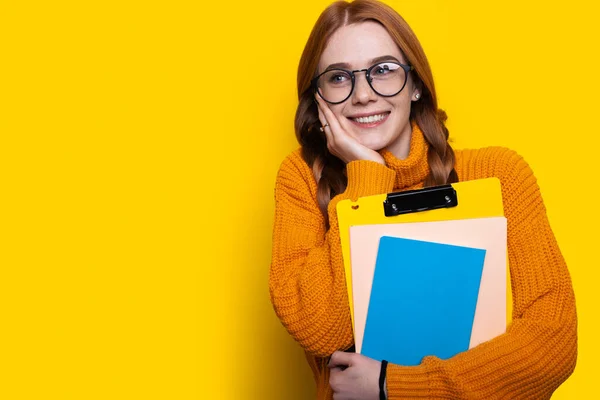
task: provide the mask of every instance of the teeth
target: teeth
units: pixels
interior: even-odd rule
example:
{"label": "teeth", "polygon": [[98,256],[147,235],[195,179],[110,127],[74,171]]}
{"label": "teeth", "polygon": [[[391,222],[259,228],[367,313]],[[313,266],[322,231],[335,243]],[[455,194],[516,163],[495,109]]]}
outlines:
{"label": "teeth", "polygon": [[385,118],[386,114],[380,114],[378,115],[374,115],[366,117],[364,117],[354,118],[355,121],[365,124],[372,123],[383,120]]}

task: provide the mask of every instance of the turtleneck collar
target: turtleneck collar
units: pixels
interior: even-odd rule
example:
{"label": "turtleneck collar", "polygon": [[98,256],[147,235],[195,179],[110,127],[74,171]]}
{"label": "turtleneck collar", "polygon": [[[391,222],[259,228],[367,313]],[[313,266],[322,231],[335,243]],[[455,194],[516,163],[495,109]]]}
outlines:
{"label": "turtleneck collar", "polygon": [[427,158],[428,144],[425,139],[422,132],[414,120],[411,124],[412,130],[409,153],[407,158],[402,160],[397,158],[389,151],[384,149],[380,151],[388,167],[396,172],[396,178],[394,190],[401,190],[410,189],[418,187],[422,187],[423,183],[430,172]]}

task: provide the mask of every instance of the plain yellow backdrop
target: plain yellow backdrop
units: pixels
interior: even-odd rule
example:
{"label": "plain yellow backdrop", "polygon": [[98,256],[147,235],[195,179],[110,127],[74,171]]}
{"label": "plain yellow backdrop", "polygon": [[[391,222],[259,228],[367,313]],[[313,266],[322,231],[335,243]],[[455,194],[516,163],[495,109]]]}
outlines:
{"label": "plain yellow backdrop", "polygon": [[[274,315],[269,301],[267,284],[273,211],[273,185],[280,161],[296,147],[293,129],[296,66],[313,23],[329,1],[312,0],[299,2],[89,1],[28,2],[9,0],[0,3],[0,399],[309,399],[315,391],[301,352]],[[430,60],[436,80],[441,107],[448,112],[453,145],[457,148],[503,145],[515,149],[527,159],[538,177],[552,226],[573,277],[579,314],[579,358],[575,373],[557,392],[554,399],[581,399],[596,391],[594,362],[600,355],[596,314],[599,275],[596,238],[600,221],[597,210],[598,147],[597,100],[600,87],[597,69],[598,5],[581,0],[559,3],[540,1],[428,1],[388,0],[414,28]]]}

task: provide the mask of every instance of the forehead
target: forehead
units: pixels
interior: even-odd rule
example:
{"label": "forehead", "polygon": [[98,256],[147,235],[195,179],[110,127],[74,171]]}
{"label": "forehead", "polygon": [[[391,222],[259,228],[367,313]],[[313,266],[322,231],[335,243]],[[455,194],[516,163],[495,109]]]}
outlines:
{"label": "forehead", "polygon": [[391,55],[402,61],[403,57],[398,47],[384,27],[375,22],[368,21],[365,22],[343,26],[334,33],[328,43],[321,57],[319,64],[319,70],[323,70],[329,65],[335,63],[347,63],[353,68],[363,68],[368,67],[367,63],[374,58],[386,55]]}

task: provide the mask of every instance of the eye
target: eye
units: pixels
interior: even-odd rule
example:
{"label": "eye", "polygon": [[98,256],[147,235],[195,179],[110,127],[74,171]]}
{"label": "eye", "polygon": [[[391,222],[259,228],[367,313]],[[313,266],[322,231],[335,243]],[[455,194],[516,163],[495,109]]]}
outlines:
{"label": "eye", "polygon": [[376,75],[384,75],[389,73],[393,71],[393,68],[391,68],[390,64],[378,64],[373,70],[373,74]]}
{"label": "eye", "polygon": [[341,71],[333,71],[329,74],[328,75],[327,82],[333,84],[339,84],[344,83],[352,78],[346,73]]}

